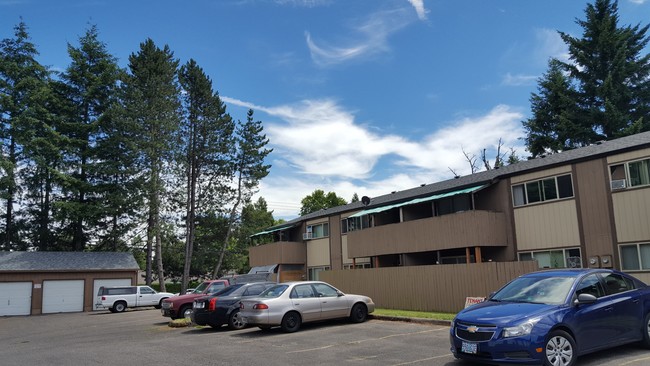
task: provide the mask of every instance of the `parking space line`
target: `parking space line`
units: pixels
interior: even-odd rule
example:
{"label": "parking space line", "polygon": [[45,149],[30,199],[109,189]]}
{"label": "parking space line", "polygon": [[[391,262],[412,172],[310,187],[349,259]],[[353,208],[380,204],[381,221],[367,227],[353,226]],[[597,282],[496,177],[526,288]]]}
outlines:
{"label": "parking space line", "polygon": [[341,343],[337,344],[332,344],[320,347],[298,350],[287,352],[287,354],[299,353],[327,349],[333,347],[337,345],[351,345],[358,344],[371,341],[374,341],[398,337],[428,333],[435,332],[441,330],[447,330],[447,328],[437,328],[423,331],[415,332],[393,334],[382,337],[346,342]]}
{"label": "parking space line", "polygon": [[633,360],[628,361],[621,364],[619,365],[622,366],[628,365],[643,361],[647,361],[650,360],[650,357],[643,357],[645,358],[641,358]]}
{"label": "parking space line", "polygon": [[451,353],[449,354],[431,357],[423,359],[421,359],[392,365],[395,366],[408,365],[422,362],[429,361],[434,359],[445,358],[450,357],[448,358],[453,358],[452,354]]}

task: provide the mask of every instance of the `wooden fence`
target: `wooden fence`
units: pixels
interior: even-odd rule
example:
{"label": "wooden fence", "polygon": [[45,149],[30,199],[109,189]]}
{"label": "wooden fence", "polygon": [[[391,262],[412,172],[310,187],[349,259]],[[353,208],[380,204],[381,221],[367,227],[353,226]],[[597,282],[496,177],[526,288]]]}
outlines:
{"label": "wooden fence", "polygon": [[320,280],[330,283],[344,292],[370,296],[378,308],[455,313],[464,308],[467,297],[485,297],[519,275],[539,270],[536,260],[523,262],[493,262],[445,265],[415,266],[325,271],[319,273]]}

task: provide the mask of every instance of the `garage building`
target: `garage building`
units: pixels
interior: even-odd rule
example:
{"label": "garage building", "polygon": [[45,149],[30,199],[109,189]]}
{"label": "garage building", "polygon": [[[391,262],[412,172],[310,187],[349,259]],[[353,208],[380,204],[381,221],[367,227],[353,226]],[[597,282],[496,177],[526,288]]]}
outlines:
{"label": "garage building", "polygon": [[139,267],[132,253],[116,252],[0,252],[0,316],[19,315],[31,315],[51,313],[91,311],[95,310],[95,296],[100,286],[136,285]]}

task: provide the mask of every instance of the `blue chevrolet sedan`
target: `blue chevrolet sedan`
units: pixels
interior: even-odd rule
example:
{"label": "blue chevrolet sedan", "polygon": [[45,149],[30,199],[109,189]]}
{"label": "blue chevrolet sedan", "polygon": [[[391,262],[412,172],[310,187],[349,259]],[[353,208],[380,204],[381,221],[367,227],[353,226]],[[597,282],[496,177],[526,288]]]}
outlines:
{"label": "blue chevrolet sedan", "polygon": [[637,279],[619,271],[600,269],[565,269],[535,272],[518,277],[490,296],[486,301],[467,308],[458,313],[452,323],[450,330],[451,351],[456,358],[485,363],[537,364],[569,366],[574,364],[578,356],[627,343],[637,342],[650,349],[650,287]]}

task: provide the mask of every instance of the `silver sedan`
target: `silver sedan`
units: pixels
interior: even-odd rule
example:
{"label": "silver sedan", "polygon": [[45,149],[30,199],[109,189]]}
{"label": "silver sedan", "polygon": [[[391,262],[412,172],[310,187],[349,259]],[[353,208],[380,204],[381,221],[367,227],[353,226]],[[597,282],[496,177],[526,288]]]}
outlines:
{"label": "silver sedan", "polygon": [[345,294],[327,283],[318,281],[301,281],[283,283],[270,287],[255,298],[241,300],[240,315],[247,324],[257,326],[262,329],[268,329],[274,326],[280,326],[284,332],[294,332],[298,330],[302,323],[341,318],[349,318],[352,322],[359,323],[365,321],[368,314],[374,311],[375,305],[370,297],[359,295]]}

